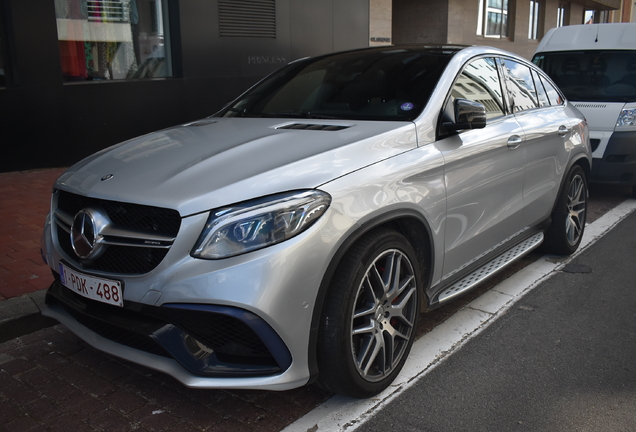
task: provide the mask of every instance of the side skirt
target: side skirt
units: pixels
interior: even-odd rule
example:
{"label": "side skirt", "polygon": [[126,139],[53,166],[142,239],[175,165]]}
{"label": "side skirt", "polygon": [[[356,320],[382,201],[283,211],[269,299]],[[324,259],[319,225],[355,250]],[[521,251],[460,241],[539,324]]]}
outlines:
{"label": "side skirt", "polygon": [[438,296],[438,306],[472,289],[485,280],[518,259],[535,249],[543,242],[544,236],[543,232],[539,232],[530,237],[493,259],[444,290]]}

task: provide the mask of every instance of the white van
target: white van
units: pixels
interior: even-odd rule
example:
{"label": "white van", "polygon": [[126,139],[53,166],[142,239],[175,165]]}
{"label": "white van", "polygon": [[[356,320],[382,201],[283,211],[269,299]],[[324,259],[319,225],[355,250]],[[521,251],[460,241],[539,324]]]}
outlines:
{"label": "white van", "polygon": [[636,23],[615,23],[609,24],[575,25],[551,29],[541,40],[532,61],[546,71],[567,97],[588,119],[591,143],[594,157],[591,180],[595,182],[632,185],[632,193],[636,198]]}

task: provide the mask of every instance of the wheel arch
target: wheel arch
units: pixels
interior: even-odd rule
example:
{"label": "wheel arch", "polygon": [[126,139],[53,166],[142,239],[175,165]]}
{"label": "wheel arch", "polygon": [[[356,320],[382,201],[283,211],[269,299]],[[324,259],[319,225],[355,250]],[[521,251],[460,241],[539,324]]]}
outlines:
{"label": "wheel arch", "polygon": [[[568,164],[561,179],[558,191],[556,196],[559,197],[564,187],[566,187],[567,180],[572,169],[576,166],[580,166],[583,170],[585,174],[588,185],[591,172],[591,164],[585,154],[581,153],[576,157],[571,159]],[[552,214],[557,203],[558,198],[553,205],[550,214]]]}
{"label": "wheel arch", "polygon": [[[418,259],[418,265],[422,278],[420,312],[428,306],[428,299],[426,295],[426,287],[430,286],[432,275],[432,269],[434,258],[434,251],[432,241],[433,236],[430,226],[424,217],[415,210],[407,209],[400,209],[383,214],[364,223],[348,235],[346,239],[340,246],[332,258],[323,276],[316,298],[312,315],[308,351],[308,358],[310,377],[309,382],[314,382],[318,375],[317,350],[320,322],[326,297],[336,270],[343,257],[357,241],[367,234],[379,228],[390,228],[402,234],[414,249]],[[413,241],[413,239],[420,239],[420,241]]]}

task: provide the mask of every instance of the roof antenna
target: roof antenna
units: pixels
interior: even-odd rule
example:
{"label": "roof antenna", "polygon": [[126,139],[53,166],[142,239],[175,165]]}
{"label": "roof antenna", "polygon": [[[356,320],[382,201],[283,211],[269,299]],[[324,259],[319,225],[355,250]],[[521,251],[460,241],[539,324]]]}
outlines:
{"label": "roof antenna", "polygon": [[598,42],[599,26],[597,23],[597,32],[595,42],[596,43]]}

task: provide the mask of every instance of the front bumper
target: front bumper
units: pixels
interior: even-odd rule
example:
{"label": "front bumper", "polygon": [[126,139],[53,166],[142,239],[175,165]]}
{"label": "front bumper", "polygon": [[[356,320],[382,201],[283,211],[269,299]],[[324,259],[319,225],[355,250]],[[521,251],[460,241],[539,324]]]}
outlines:
{"label": "front bumper", "polygon": [[596,183],[632,185],[636,185],[636,131],[628,132],[614,132],[609,139],[607,146],[603,154],[602,158],[594,158],[592,167],[591,180]]}
{"label": "front bumper", "polygon": [[175,359],[184,368],[194,375],[209,377],[243,377],[281,374],[291,366],[291,354],[281,339],[269,325],[252,313],[235,307],[189,304],[175,304],[158,307],[129,302],[122,308],[91,300],[78,295],[55,281],[47,292],[46,302],[50,309],[56,310],[58,315],[68,316],[98,335],[122,345],[152,354]]}

